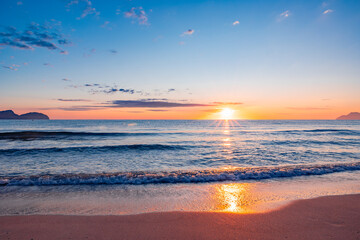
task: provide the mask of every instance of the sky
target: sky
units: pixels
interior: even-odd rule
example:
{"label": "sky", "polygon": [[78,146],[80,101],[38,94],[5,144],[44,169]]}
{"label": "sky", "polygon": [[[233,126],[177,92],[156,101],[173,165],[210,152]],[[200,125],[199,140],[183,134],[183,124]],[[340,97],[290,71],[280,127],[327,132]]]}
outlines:
{"label": "sky", "polygon": [[220,0],[214,1],[174,0],[0,0],[0,110],[12,109],[19,114],[36,111],[47,114],[52,119],[219,119],[225,108],[231,110],[234,119],[334,119],[339,116],[360,110],[360,0],[301,1],[277,0]]}

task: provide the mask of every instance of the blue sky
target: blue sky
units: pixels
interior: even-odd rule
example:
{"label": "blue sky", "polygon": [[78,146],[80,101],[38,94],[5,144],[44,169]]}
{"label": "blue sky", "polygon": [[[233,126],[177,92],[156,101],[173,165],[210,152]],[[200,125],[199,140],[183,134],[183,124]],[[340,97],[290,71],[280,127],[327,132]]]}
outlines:
{"label": "blue sky", "polygon": [[[203,118],[196,112],[209,112],[220,107],[218,102],[233,104],[242,118],[332,118],[350,111],[359,111],[360,67],[360,1],[236,1],[232,0],[214,1],[138,1],[60,0],[48,1],[16,0],[3,0],[0,4],[1,37],[0,42],[0,109],[12,108],[18,111],[40,110],[59,118],[94,118],[108,107],[114,112],[114,118],[158,118],[168,118],[163,114],[179,117],[175,112],[181,112],[190,118]],[[44,33],[57,33],[58,38],[44,41],[54,44],[54,49],[23,41],[30,49],[23,49],[9,44],[9,27],[14,27],[18,35],[10,37],[11,41],[19,42],[19,36],[23,37],[31,24]],[[135,108],[115,105],[119,100],[127,101],[179,103],[178,107],[165,107],[156,112],[149,108]],[[60,44],[59,40],[66,40],[67,44]],[[41,30],[44,25],[47,29]]]}

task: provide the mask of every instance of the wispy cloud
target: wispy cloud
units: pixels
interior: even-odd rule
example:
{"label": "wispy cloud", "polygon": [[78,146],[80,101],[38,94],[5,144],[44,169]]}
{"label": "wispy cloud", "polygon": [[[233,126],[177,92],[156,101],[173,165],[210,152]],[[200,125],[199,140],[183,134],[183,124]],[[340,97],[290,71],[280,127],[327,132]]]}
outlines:
{"label": "wispy cloud", "polygon": [[[168,111],[173,108],[211,107],[227,104],[227,105],[238,105],[243,103],[238,102],[215,102],[207,104],[201,103],[197,103],[180,101],[172,101],[166,98],[146,98],[148,99],[128,100],[116,100],[100,103],[89,105],[84,105],[67,107],[53,108],[51,109],[58,109],[66,111],[88,111],[104,109],[111,108],[132,108],[134,109],[145,108],[149,111],[160,112],[164,111]],[[60,98],[55,100],[62,102],[89,102],[92,100],[82,99],[64,99]],[[218,111],[217,109],[213,109],[210,111]]]}
{"label": "wispy cloud", "polygon": [[12,64],[11,66],[4,66],[2,67],[13,71],[17,71],[19,66],[19,65]]}
{"label": "wispy cloud", "polygon": [[[140,100],[117,100],[91,105],[73,106],[69,107],[49,108],[41,108],[44,110],[57,109],[65,111],[88,111],[104,109],[111,108],[130,108],[136,109],[143,108],[147,108],[147,111],[169,111],[165,108],[173,108],[202,107],[206,107],[215,106],[212,104],[186,103],[173,102],[165,100],[156,100],[142,99]],[[79,99],[57,99],[58,101],[65,102],[74,102],[89,101],[91,100]]]}
{"label": "wispy cloud", "polygon": [[185,107],[196,107],[213,106],[208,104],[188,103],[181,103],[165,101],[154,101],[134,100],[114,100],[110,106],[108,107],[121,108],[164,108]]}
{"label": "wispy cloud", "polygon": [[138,23],[139,24],[145,25],[149,25],[148,18],[147,14],[143,8],[143,7],[139,6],[141,7],[133,7],[128,11],[124,13],[124,15],[126,18],[130,18],[135,19]]}
{"label": "wispy cloud", "polygon": [[279,21],[281,21],[287,19],[291,14],[292,13],[288,10],[287,10],[283,12],[279,15],[278,20]]}
{"label": "wispy cloud", "polygon": [[328,9],[323,12],[324,15],[329,14],[335,11],[331,9]]}
{"label": "wispy cloud", "polygon": [[112,27],[113,23],[112,25],[110,21],[106,21],[99,27],[104,28],[108,30],[112,30],[113,28]]}
{"label": "wispy cloud", "polygon": [[57,44],[62,45],[68,45],[72,43],[67,39],[65,39],[63,35],[57,27],[57,26],[62,23],[58,22],[45,23],[47,24],[42,25],[35,23],[30,24],[24,31],[19,31],[14,27],[10,26],[5,28],[3,32],[0,32],[0,45],[12,47],[25,50],[32,50],[36,48],[45,48],[51,50],[59,50],[63,54],[68,52],[60,48]]}
{"label": "wispy cloud", "polygon": [[234,26],[240,24],[240,22],[239,21],[235,21],[231,24]]}
{"label": "wispy cloud", "polygon": [[92,5],[92,2],[89,0],[72,0],[70,1],[69,1],[66,7],[68,8],[68,12],[71,5],[76,5],[80,4],[83,5],[84,8],[83,8],[81,16],[76,18],[79,20],[83,18],[84,18],[89,15],[93,15],[97,16],[100,15],[100,11],[99,13]]}
{"label": "wispy cloud", "polygon": [[89,102],[92,100],[82,99],[57,99],[57,101],[66,102]]}
{"label": "wispy cloud", "polygon": [[[66,86],[69,88],[81,89],[86,91],[91,94],[107,94],[112,95],[117,93],[122,94],[128,94],[132,95],[145,96],[160,97],[166,95],[170,95],[174,92],[180,92],[182,91],[174,88],[160,89],[155,89],[147,91],[136,89],[129,88],[119,87],[115,84],[111,85],[96,83],[84,83],[86,84],[78,85],[70,85]],[[158,100],[161,98],[153,98],[153,100]],[[69,80],[62,80],[65,81],[71,81]]]}
{"label": "wispy cloud", "polygon": [[108,94],[119,93],[125,93],[129,94],[142,93],[141,91],[136,91],[133,89],[118,88],[117,86],[113,86],[113,87],[106,85],[96,84],[98,83],[92,84],[88,83],[83,85],[84,87],[89,88],[89,92],[93,94],[98,93],[104,93]]}
{"label": "wispy cloud", "polygon": [[168,99],[166,98],[149,98],[145,99],[140,99],[140,101],[168,101]]}
{"label": "wispy cloud", "polygon": [[57,109],[65,111],[85,111],[98,110],[103,109],[103,107],[95,106],[94,107],[88,106],[74,106],[72,107],[68,107],[52,108],[43,108],[43,110],[48,110]]}
{"label": "wispy cloud", "polygon": [[170,110],[160,109],[150,109],[146,111],[159,112],[165,112]]}
{"label": "wispy cloud", "polygon": [[188,30],[182,33],[181,36],[185,36],[194,34],[195,30],[191,29],[188,29]]}

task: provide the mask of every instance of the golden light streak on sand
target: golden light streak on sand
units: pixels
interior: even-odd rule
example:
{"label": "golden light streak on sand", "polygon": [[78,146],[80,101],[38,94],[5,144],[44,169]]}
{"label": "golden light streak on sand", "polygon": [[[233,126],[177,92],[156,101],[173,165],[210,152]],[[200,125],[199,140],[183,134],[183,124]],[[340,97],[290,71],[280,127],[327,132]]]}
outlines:
{"label": "golden light streak on sand", "polygon": [[248,213],[249,211],[246,206],[249,206],[250,202],[251,201],[249,196],[251,192],[250,191],[250,184],[246,183],[232,183],[228,184],[220,184],[217,190],[216,198],[219,203],[221,211],[221,212],[244,213]]}

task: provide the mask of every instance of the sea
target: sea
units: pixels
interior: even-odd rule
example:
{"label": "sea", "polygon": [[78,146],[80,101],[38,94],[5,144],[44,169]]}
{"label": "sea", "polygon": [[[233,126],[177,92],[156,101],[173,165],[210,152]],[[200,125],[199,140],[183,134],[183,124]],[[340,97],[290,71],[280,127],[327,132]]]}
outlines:
{"label": "sea", "polygon": [[180,120],[0,120],[0,215],[60,214],[71,215],[117,215],[164,211],[204,211],[257,212],[266,211],[292,200],[322,196],[360,193],[360,121],[343,120]]}

